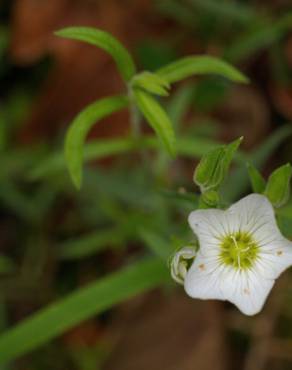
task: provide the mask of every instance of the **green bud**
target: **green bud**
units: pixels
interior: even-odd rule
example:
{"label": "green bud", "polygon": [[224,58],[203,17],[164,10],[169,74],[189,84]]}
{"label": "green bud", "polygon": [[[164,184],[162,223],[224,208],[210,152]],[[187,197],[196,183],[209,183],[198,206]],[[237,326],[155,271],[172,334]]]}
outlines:
{"label": "green bud", "polygon": [[195,171],[194,176],[194,182],[199,186],[202,193],[211,190],[217,190],[224,179],[224,178],[227,173],[234,154],[240,144],[242,140],[242,137],[229,144],[215,149],[203,156]]}
{"label": "green bud", "polygon": [[211,190],[204,192],[202,195],[202,200],[208,207],[209,208],[216,208],[219,203],[220,197],[219,199],[219,194],[218,192],[213,190]]}
{"label": "green bud", "polygon": [[265,189],[266,185],[265,181],[260,172],[250,163],[248,163],[247,166],[248,171],[250,180],[251,182],[252,188],[255,193],[263,193]]}
{"label": "green bud", "polygon": [[169,94],[168,89],[169,91],[170,85],[167,80],[157,74],[146,71],[135,76],[132,80],[132,86],[140,88],[150,93],[161,96],[168,96]]}
{"label": "green bud", "polygon": [[278,208],[284,205],[288,201],[290,194],[290,181],[292,173],[292,168],[290,163],[282,166],[275,170],[270,176],[264,193],[275,207]]}

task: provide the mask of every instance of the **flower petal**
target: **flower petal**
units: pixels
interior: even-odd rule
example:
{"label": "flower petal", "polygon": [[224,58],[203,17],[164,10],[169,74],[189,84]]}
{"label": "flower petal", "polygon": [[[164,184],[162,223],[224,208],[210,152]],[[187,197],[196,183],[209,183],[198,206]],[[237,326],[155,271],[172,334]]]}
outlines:
{"label": "flower petal", "polygon": [[213,209],[207,210],[199,210],[191,212],[188,219],[189,224],[192,229],[198,238],[200,247],[200,251],[204,254],[207,249],[211,250],[217,254],[218,254],[220,238],[227,233],[227,223],[223,221],[225,221],[225,212],[221,210]]}
{"label": "flower petal", "polygon": [[[252,194],[237,202],[225,211],[214,209],[193,211],[189,216],[189,224],[198,237],[200,248],[196,258],[186,275],[184,284],[187,294],[194,298],[227,300],[233,303],[246,315],[254,315],[261,310],[276,279],[286,268],[292,265],[292,242],[284,238],[278,228],[273,207],[265,196],[258,194]],[[257,253],[249,269],[236,268],[232,265],[222,263],[220,257],[222,238],[239,232],[248,233],[252,238],[258,249]]]}
{"label": "flower petal", "polygon": [[292,242],[282,237],[272,242],[260,247],[259,255],[256,263],[256,267],[259,271],[262,276],[271,278],[276,279],[285,270],[292,265]]}
{"label": "flower petal", "polygon": [[264,279],[263,277],[253,270],[238,270],[230,269],[229,273],[225,275],[225,281],[222,281],[222,289],[224,293],[225,299],[236,305],[241,312],[247,315],[254,315],[260,312],[266,300],[268,295],[274,284],[274,279]]}
{"label": "flower petal", "polygon": [[214,258],[206,258],[199,252],[195,260],[189,270],[186,276],[184,284],[185,290],[187,294],[193,298],[206,299],[215,299],[224,300],[224,296],[220,288],[220,280],[218,277],[221,273],[222,268]]}
{"label": "flower petal", "polygon": [[236,227],[238,231],[240,230],[251,234],[255,240],[257,244],[262,245],[276,240],[282,237],[277,225],[273,208],[270,202],[265,196],[258,194],[250,194],[231,206],[227,211],[237,225]]}

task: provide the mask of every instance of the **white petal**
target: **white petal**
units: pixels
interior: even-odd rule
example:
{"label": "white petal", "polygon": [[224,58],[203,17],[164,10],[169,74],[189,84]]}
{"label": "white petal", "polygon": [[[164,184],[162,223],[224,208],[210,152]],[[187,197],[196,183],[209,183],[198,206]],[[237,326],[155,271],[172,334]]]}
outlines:
{"label": "white petal", "polygon": [[203,257],[201,253],[198,253],[197,257],[187,273],[184,284],[185,290],[187,294],[193,298],[206,299],[215,299],[224,300],[224,297],[220,288],[220,278],[217,277],[221,274],[222,268],[215,259]]}
{"label": "white petal", "polygon": [[285,270],[292,265],[292,243],[288,240],[282,237],[272,242],[260,247],[260,250],[256,264],[256,268],[257,267],[261,275],[265,277],[269,277],[275,279]]}
{"label": "white petal", "polygon": [[273,207],[269,201],[265,196],[258,194],[250,194],[231,206],[228,210],[228,212],[237,224],[236,228],[239,230],[250,233],[258,244],[263,245],[273,241],[282,236],[277,226]]}
{"label": "white petal", "polygon": [[191,212],[188,218],[188,221],[190,226],[196,234],[205,233],[212,235],[217,236],[225,232],[224,227],[222,220],[222,216],[225,211],[214,209],[209,209],[205,210],[199,210]]}
{"label": "white petal", "polygon": [[274,284],[274,279],[266,279],[253,270],[240,270],[230,269],[229,273],[224,276],[224,282],[222,282],[222,289],[226,300],[228,300],[237,306],[241,312],[247,315],[254,315],[260,312],[266,300],[268,295]]}
{"label": "white petal", "polygon": [[214,251],[218,254],[219,243],[222,236],[226,234],[227,230],[227,224],[225,221],[225,212],[221,210],[213,209],[207,210],[199,210],[191,212],[188,219],[189,224],[192,229],[199,239],[200,250],[204,255],[207,249]]}

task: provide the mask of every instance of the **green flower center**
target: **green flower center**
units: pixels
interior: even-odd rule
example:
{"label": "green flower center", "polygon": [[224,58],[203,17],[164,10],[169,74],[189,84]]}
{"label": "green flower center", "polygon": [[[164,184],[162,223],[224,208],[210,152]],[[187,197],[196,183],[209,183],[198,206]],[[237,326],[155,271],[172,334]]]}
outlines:
{"label": "green flower center", "polygon": [[221,262],[227,265],[233,266],[234,268],[241,269],[247,269],[251,268],[258,256],[258,252],[259,248],[258,246],[250,234],[241,231],[236,233],[227,235],[222,238],[220,245],[221,248],[220,257]]}

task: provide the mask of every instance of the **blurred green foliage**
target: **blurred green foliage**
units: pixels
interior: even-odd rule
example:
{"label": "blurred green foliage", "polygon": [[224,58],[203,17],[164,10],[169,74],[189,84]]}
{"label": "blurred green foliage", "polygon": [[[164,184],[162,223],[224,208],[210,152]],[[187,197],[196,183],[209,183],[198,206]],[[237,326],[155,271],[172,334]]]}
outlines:
{"label": "blurred green foliage", "polygon": [[[0,95],[0,177],[1,229],[8,228],[3,235],[3,248],[0,252],[1,295],[0,310],[0,329],[4,332],[0,337],[0,361],[10,360],[35,348],[87,318],[105,311],[110,311],[114,305],[133,295],[168,282],[166,259],[178,246],[191,241],[193,237],[186,224],[186,214],[198,205],[198,189],[193,188],[191,174],[197,161],[206,153],[222,144],[217,135],[219,128],[216,120],[211,114],[212,110],[223,102],[232,87],[231,83],[219,77],[212,76],[182,84],[168,98],[159,102],[172,121],[177,141],[176,145],[178,156],[174,161],[163,152],[156,137],[147,134],[137,138],[132,135],[110,139],[93,139],[85,145],[83,154],[85,162],[84,183],[80,192],[75,191],[69,178],[61,145],[47,142],[26,146],[19,143],[17,134],[39,91],[39,85],[48,68],[41,63],[30,69],[15,67],[8,57],[9,25],[8,21],[0,29],[0,82],[5,88],[12,73],[19,77]],[[242,63],[265,49],[273,57],[275,44],[281,41],[291,27],[291,13],[273,15],[268,9],[258,9],[244,2],[205,0],[180,1],[166,0],[159,4],[160,14],[180,24],[181,34],[164,40],[142,41],[137,47],[139,62],[144,68],[154,71],[178,58],[180,52],[177,46],[186,33],[197,37],[203,45],[214,44],[225,59],[234,63]],[[251,188],[244,161],[248,161],[261,170],[267,160],[292,133],[291,125],[286,125],[281,121],[278,128],[256,148],[247,153],[240,151],[235,157],[235,164],[221,191],[222,198],[226,204],[237,199]],[[76,369],[94,370],[97,361],[103,362],[108,350],[97,344],[95,348],[75,351],[63,348],[60,358],[60,368],[73,364]],[[21,324],[9,330],[16,319],[9,306],[28,302],[32,311],[44,307]],[[291,202],[279,211],[279,223],[285,235],[291,238],[292,213]],[[43,355],[49,347],[45,347],[29,356],[31,369],[49,368]],[[80,276],[90,266],[92,284],[82,287]],[[207,117],[193,125],[192,115],[194,109],[205,112]],[[108,167],[97,161],[111,156],[115,160]],[[106,263],[108,254],[118,263]],[[275,67],[274,58],[268,59]],[[94,160],[96,165],[87,165]],[[133,68],[125,76],[131,75]],[[8,232],[8,242],[4,239]]]}

